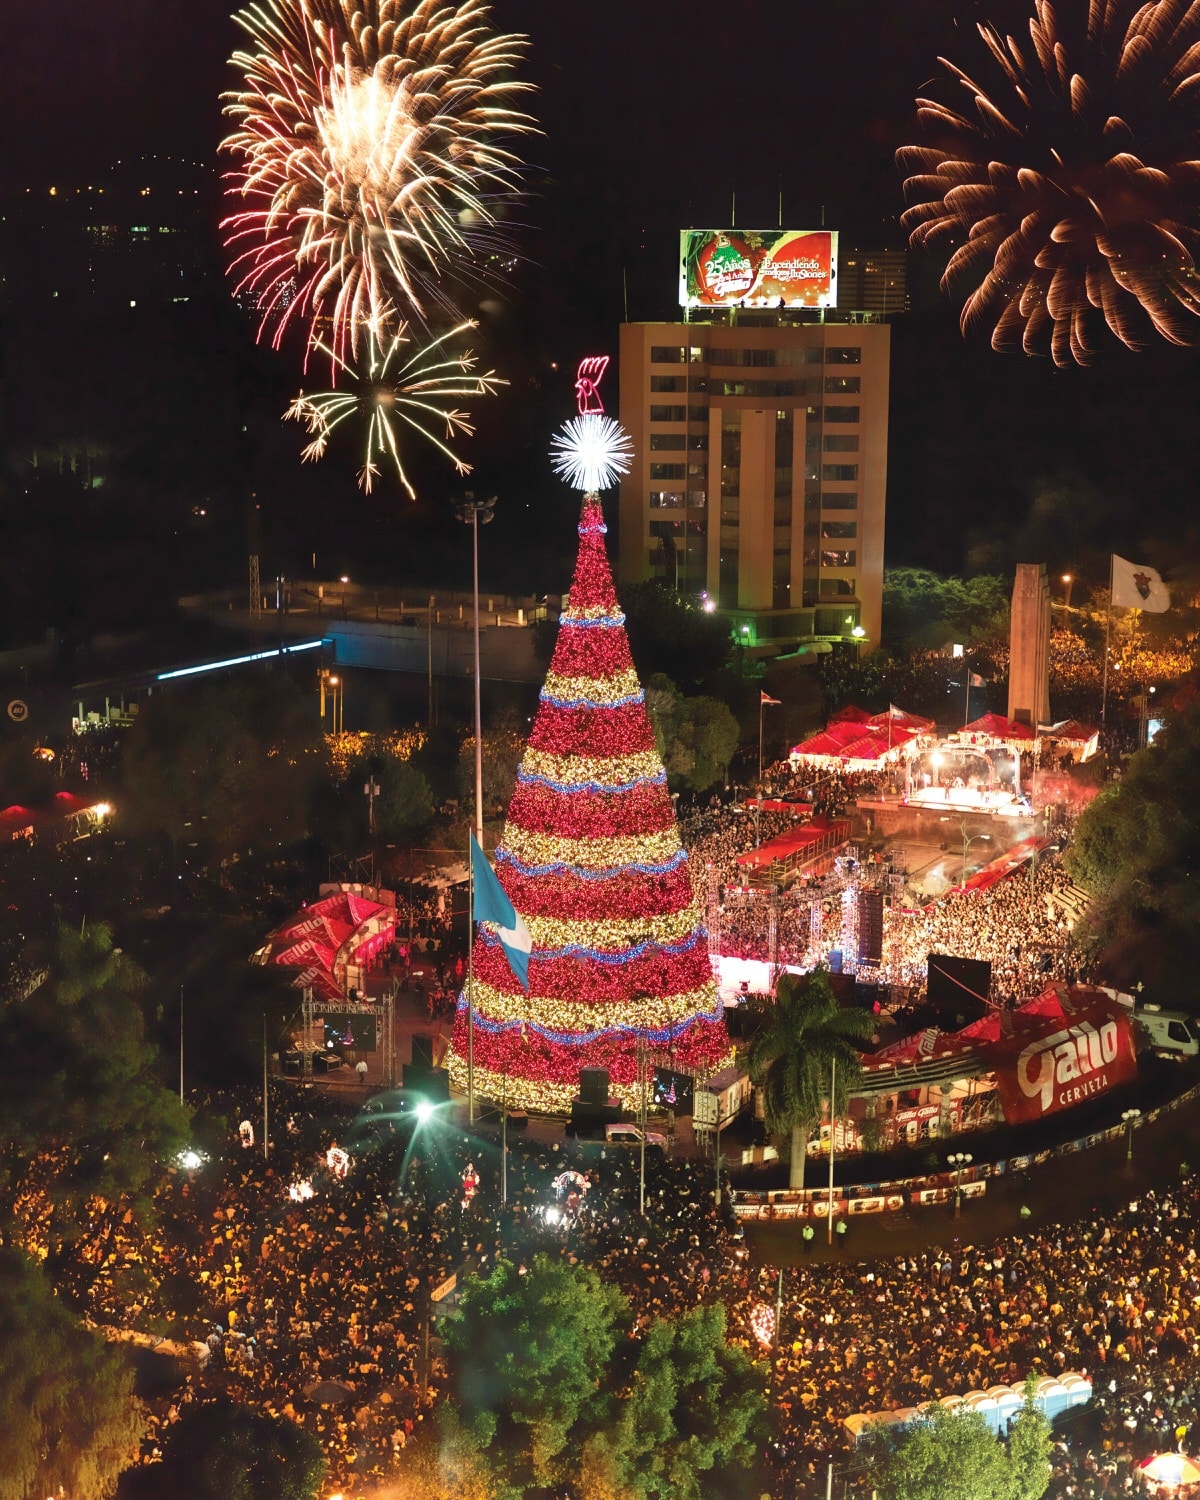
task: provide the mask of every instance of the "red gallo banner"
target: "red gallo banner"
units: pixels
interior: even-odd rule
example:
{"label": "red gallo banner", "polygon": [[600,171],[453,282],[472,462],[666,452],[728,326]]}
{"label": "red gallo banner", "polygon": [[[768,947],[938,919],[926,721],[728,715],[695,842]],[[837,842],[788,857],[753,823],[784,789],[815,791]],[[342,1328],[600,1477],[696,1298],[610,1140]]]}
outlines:
{"label": "red gallo banner", "polygon": [[1006,1122],[1023,1124],[1074,1106],[1135,1078],[1137,1070],[1133,1027],[1124,1009],[1094,1005],[1072,1017],[1044,1018],[1002,1040],[990,1052],[995,1061],[997,1085]]}
{"label": "red gallo banner", "polygon": [[836,308],[837,231],[822,230],[709,230],[682,230],[680,256],[680,305],[689,309],[736,306],[757,307]]}

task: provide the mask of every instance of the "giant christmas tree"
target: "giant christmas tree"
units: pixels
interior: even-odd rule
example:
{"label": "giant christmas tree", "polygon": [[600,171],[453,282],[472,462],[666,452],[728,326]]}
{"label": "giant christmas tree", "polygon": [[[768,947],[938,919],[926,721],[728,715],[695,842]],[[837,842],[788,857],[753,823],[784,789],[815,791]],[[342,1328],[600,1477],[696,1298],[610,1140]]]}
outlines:
{"label": "giant christmas tree", "polygon": [[493,929],[481,923],[473,951],[473,991],[460,997],[448,1067],[458,1087],[467,1087],[467,1005],[473,1004],[474,1087],[481,1095],[542,1110],[567,1108],[577,1092],[580,1068],[607,1067],[614,1092],[633,1105],[637,1094],[639,1041],[645,1043],[644,1055],[688,1070],[718,1067],[730,1051],[704,932],[660,759],[613,586],[604,540],[606,529],[598,496],[591,492],[584,498],[574,579],[495,862],[498,878],[533,937],[527,994],[514,976]]}

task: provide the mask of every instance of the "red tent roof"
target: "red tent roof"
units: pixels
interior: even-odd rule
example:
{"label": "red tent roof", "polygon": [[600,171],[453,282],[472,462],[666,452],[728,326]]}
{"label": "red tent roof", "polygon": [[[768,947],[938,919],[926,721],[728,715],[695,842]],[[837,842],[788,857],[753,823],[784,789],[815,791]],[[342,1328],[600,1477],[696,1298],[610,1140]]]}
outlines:
{"label": "red tent roof", "polygon": [[868,721],[871,726],[878,726],[886,732],[889,724],[894,728],[905,728],[929,733],[936,729],[935,721],[898,708],[894,708],[890,711],[875,715]]}
{"label": "red tent roof", "polygon": [[1053,725],[1040,731],[1043,738],[1073,743],[1086,743],[1098,734],[1098,729],[1070,719]]}
{"label": "red tent roof", "polygon": [[270,963],[303,970],[291,983],[298,988],[312,987],[326,998],[341,998],[341,985],[335,971],[338,954],[368,920],[382,912],[388,917],[389,925],[394,925],[395,909],[351,892],[341,891],[319,900],[295,915],[269,935]]}
{"label": "red tent roof", "polygon": [[867,710],[852,704],[847,704],[830,716],[829,724],[846,722],[857,723],[868,723],[872,717]]}
{"label": "red tent roof", "polygon": [[1036,738],[1033,729],[1027,724],[993,713],[989,713],[966,725],[959,733],[964,734],[985,734],[1000,740],[1018,740],[1031,741]]}
{"label": "red tent roof", "polygon": [[802,855],[805,850],[812,849],[817,853],[822,842],[828,844],[832,841],[838,844],[845,842],[849,835],[850,823],[845,819],[816,818],[804,827],[781,834],[759,848],[747,851],[737,857],[736,863],[739,867],[747,869],[763,868],[794,855]]}
{"label": "red tent roof", "polygon": [[793,747],[791,755],[802,757],[830,757],[848,761],[877,761],[883,759],[889,752],[910,742],[921,731],[903,726],[893,719],[889,730],[886,714],[881,725],[853,720],[831,722],[824,731]]}

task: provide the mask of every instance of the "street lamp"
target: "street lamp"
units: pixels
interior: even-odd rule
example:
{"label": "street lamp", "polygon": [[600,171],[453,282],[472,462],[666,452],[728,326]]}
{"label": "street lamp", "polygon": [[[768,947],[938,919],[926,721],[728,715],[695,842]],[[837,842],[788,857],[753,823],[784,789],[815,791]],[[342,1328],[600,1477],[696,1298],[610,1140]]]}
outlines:
{"label": "street lamp", "polygon": [[1071,602],[1071,592],[1074,579],[1072,574],[1068,573],[1064,573],[1061,580],[1065,587],[1065,608],[1069,609]]}
{"label": "street lamp", "polygon": [[961,825],[962,841],[962,865],[960,873],[960,884],[965,886],[966,878],[966,867],[969,848],[975,842],[991,841],[992,836],[988,833],[982,833],[967,837],[967,825],[964,820]]}
{"label": "street lamp", "polygon": [[1126,1161],[1132,1163],[1133,1153],[1133,1133],[1137,1122],[1141,1116],[1142,1112],[1139,1108],[1133,1107],[1122,1112],[1121,1118],[1126,1127],[1127,1146]]}
{"label": "street lamp", "polygon": [[[474,819],[476,841],[483,850],[482,757],[478,530],[481,523],[486,524],[493,519],[497,496],[478,501],[473,493],[468,491],[455,507],[458,518],[472,527],[473,574],[474,709],[475,761]],[[474,947],[473,876],[470,886],[471,909],[468,924],[467,1028],[468,1050],[468,1101],[469,1123],[474,1125],[475,1107],[473,1064],[473,953]],[[473,870],[473,861],[469,861],[469,868]]]}
{"label": "street lamp", "polygon": [[947,1158],[947,1162],[954,1172],[954,1217],[959,1219],[961,1211],[961,1179],[962,1171],[972,1163],[974,1157],[969,1153],[951,1153]]}

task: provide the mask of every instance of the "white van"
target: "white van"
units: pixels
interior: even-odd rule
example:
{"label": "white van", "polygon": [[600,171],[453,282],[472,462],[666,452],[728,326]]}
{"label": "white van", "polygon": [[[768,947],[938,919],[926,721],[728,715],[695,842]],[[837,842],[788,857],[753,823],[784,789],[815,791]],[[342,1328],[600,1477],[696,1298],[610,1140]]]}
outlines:
{"label": "white van", "polygon": [[1164,1010],[1155,1006],[1146,1006],[1136,1013],[1135,1019],[1141,1033],[1141,1040],[1147,1050],[1184,1057],[1200,1056],[1200,1023],[1178,1011]]}

